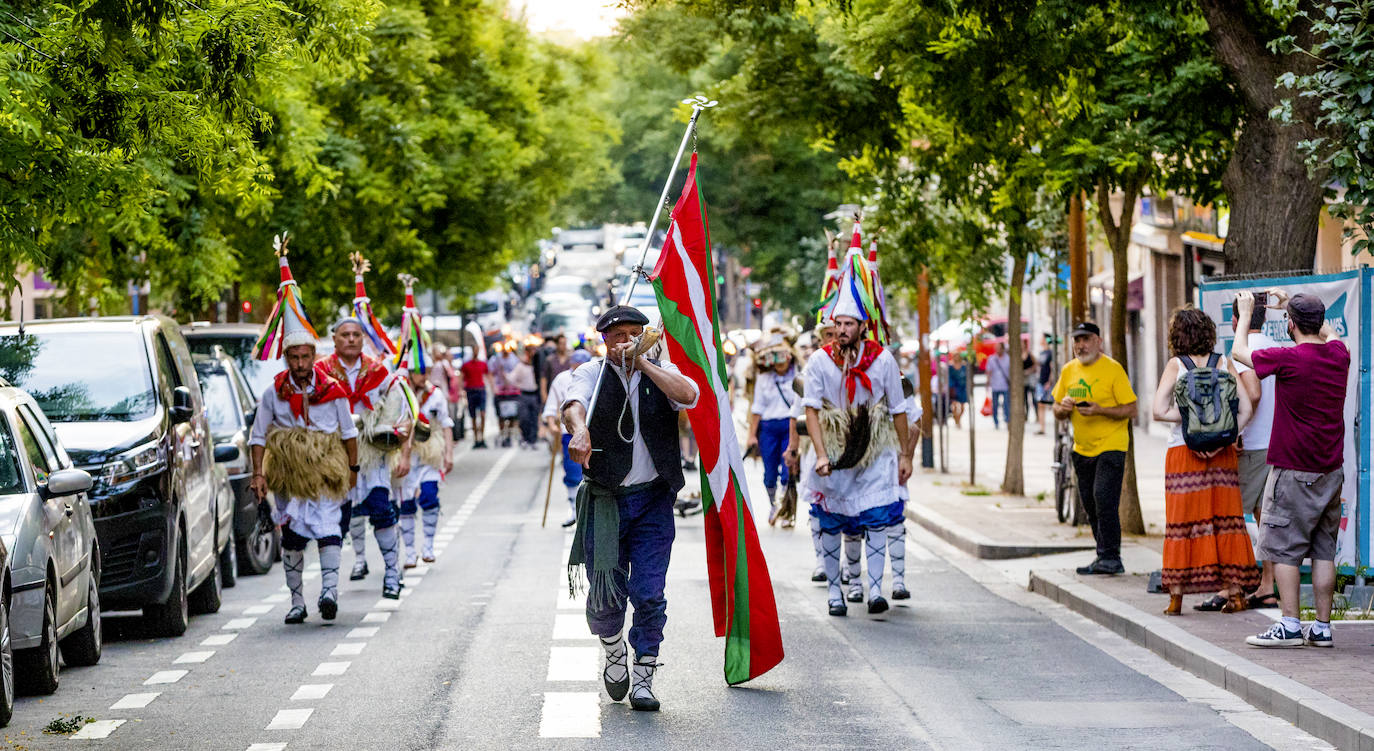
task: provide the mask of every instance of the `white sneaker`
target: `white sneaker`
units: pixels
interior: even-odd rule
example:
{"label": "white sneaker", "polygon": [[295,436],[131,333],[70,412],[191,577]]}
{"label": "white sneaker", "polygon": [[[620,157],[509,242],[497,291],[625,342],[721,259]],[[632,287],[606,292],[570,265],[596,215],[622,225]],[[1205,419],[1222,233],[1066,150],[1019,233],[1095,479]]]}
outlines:
{"label": "white sneaker", "polygon": [[1247,637],[1245,642],[1249,645],[1259,647],[1295,647],[1304,645],[1304,636],[1301,630],[1295,631],[1290,631],[1286,629],[1282,622],[1275,622],[1269,629],[1260,634]]}

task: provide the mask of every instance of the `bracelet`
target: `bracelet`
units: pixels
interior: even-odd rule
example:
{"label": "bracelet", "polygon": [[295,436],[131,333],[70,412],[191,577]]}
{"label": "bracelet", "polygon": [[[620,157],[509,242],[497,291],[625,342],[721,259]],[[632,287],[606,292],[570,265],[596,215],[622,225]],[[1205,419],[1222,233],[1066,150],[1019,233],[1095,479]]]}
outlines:
{"label": "bracelet", "polygon": [[360,471],[360,465],[356,464],[351,464],[353,465],[349,465],[349,470],[356,473]]}

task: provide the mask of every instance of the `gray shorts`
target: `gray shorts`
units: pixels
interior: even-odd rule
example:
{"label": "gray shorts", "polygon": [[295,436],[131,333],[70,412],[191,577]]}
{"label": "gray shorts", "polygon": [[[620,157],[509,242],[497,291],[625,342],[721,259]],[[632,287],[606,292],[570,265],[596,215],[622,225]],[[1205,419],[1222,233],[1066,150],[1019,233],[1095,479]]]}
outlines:
{"label": "gray shorts", "polygon": [[1326,473],[1308,472],[1273,467],[1265,487],[1260,525],[1259,558],[1277,563],[1300,566],[1305,558],[1323,561],[1333,561],[1336,553],[1336,544],[1342,509],[1340,494],[1343,487],[1344,473],[1341,467]]}
{"label": "gray shorts", "polygon": [[1238,465],[1243,512],[1253,515],[1262,509],[1261,505],[1270,471],[1267,461],[1267,449],[1243,450],[1239,452]]}

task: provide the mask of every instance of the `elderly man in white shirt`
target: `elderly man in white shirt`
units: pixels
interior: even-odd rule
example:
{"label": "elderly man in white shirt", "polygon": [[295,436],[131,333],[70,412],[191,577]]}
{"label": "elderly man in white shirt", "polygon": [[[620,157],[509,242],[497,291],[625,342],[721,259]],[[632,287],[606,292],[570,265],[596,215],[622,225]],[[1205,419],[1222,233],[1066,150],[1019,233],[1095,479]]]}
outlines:
{"label": "elderly man in white shirt", "polygon": [[[628,694],[635,710],[657,711],[660,705],[651,688],[666,619],[665,581],[675,530],[672,505],[683,483],[676,412],[693,407],[699,396],[696,385],[674,367],[640,355],[639,348],[648,319],[634,307],[616,306],[603,313],[596,324],[607,346],[607,368],[599,358],[577,369],[562,407],[563,422],[570,434],[569,457],[586,468],[577,503],[577,526],[569,561],[570,583],[575,583],[584,566],[590,582],[586,610],[590,630],[600,638],[605,654],[603,681],[610,697],[617,702]],[[628,602],[635,610],[628,638],[635,651],[633,673],[627,671],[627,648],[621,635]],[[594,392],[598,394],[593,414],[586,413]]]}

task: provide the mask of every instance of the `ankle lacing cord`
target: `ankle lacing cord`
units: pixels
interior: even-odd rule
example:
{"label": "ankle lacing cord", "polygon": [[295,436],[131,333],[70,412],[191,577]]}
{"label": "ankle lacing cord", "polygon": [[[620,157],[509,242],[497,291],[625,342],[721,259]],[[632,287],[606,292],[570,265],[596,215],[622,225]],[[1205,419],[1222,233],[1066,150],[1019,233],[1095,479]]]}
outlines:
{"label": "ankle lacing cord", "polygon": [[632,688],[631,695],[636,696],[640,694],[641,690],[645,692],[651,697],[653,696],[652,685],[652,680],[657,667],[661,667],[664,663],[659,662],[654,658],[650,658],[656,661],[650,662],[635,661],[635,667],[649,667],[647,673],[635,679]]}

